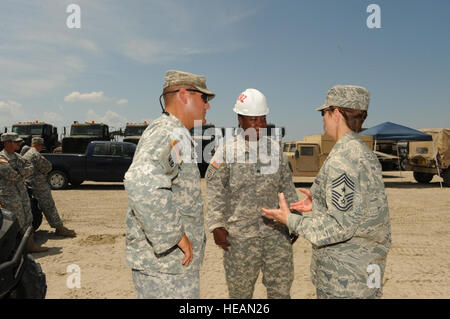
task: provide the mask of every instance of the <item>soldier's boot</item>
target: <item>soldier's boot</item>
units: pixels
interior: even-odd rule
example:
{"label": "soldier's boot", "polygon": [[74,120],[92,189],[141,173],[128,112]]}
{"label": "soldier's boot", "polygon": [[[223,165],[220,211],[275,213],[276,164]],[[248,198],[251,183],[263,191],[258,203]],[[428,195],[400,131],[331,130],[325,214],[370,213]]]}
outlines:
{"label": "soldier's boot", "polygon": [[29,253],[38,252],[43,252],[48,251],[48,247],[38,245],[34,240],[34,234],[32,234],[29,239],[27,245],[27,250]]}
{"label": "soldier's boot", "polygon": [[76,232],[73,230],[69,229],[62,225],[58,225],[57,227],[56,225],[55,235],[59,236],[68,237],[76,237]]}

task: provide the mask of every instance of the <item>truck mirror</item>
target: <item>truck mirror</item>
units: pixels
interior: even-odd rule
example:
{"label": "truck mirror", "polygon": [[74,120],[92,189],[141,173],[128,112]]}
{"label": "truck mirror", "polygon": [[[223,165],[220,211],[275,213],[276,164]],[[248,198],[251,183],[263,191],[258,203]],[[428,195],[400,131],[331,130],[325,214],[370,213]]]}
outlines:
{"label": "truck mirror", "polygon": [[285,134],[285,127],[282,127],[282,138],[284,138]]}
{"label": "truck mirror", "polygon": [[63,135],[66,136],[66,127],[63,127]]}
{"label": "truck mirror", "polygon": [[295,153],[295,158],[299,158],[300,154],[299,155],[299,150],[296,150]]}
{"label": "truck mirror", "polygon": [[55,135],[56,134],[57,136],[57,127],[53,127],[53,134]]}

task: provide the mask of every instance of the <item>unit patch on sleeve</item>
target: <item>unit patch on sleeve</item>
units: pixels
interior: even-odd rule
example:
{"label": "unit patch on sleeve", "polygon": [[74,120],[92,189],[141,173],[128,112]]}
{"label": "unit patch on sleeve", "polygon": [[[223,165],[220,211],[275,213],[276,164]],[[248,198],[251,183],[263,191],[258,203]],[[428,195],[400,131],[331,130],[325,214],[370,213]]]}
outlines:
{"label": "unit patch on sleeve", "polygon": [[338,210],[343,211],[347,211],[352,209],[353,205],[354,192],[355,184],[344,172],[342,175],[332,181],[332,203]]}
{"label": "unit patch on sleeve", "polygon": [[182,148],[181,143],[177,140],[175,139],[171,141],[171,142],[162,153],[161,161],[164,168],[166,174],[173,172],[176,167],[182,163]]}

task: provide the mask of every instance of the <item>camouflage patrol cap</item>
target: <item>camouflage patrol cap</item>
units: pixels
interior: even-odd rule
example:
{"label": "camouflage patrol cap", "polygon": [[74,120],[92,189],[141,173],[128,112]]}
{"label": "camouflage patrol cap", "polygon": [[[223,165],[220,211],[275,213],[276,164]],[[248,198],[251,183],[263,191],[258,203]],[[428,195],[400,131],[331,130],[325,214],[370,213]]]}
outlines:
{"label": "camouflage patrol cap", "polygon": [[16,142],[20,142],[24,140],[16,133],[14,132],[8,132],[3,134],[2,133],[1,140],[3,142],[9,141]]}
{"label": "camouflage patrol cap", "polygon": [[210,97],[209,100],[213,99],[216,96],[213,92],[207,89],[205,76],[190,73],[176,70],[167,70],[165,77],[165,82],[163,86],[163,89],[173,86],[184,85],[192,86],[203,93],[207,94]]}
{"label": "camouflage patrol cap", "polygon": [[43,145],[44,143],[44,141],[42,137],[33,137],[32,140],[32,144],[38,144]]}
{"label": "camouflage patrol cap", "polygon": [[331,106],[334,106],[359,110],[367,111],[368,109],[370,99],[370,95],[369,91],[365,88],[360,86],[350,85],[336,85],[328,91],[326,99],[325,104],[316,109],[317,111],[321,111]]}

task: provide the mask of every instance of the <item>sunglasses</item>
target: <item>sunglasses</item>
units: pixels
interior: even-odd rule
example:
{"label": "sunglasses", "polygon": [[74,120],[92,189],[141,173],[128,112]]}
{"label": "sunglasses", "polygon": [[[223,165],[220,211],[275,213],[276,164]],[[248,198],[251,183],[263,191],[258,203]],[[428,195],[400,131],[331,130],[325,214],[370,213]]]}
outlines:
{"label": "sunglasses", "polygon": [[[208,102],[210,99],[210,95],[206,94],[199,90],[195,89],[186,89],[186,91],[192,92],[196,92],[201,93],[201,99],[202,99],[204,103],[208,103]],[[178,90],[169,91],[162,94],[161,96],[172,93],[175,93],[180,91],[180,89],[176,89]]]}
{"label": "sunglasses", "polygon": [[323,118],[325,114],[325,113],[329,111],[333,112],[335,108],[336,107],[330,106],[332,107],[329,107],[323,110],[321,110],[321,114]]}

